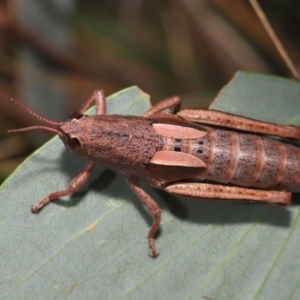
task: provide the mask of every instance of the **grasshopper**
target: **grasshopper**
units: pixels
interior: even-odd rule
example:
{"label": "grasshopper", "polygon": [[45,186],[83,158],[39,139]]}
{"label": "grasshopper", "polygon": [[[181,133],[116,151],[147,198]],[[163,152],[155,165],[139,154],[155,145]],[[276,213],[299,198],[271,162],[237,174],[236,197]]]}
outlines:
{"label": "grasshopper", "polygon": [[[148,234],[148,242],[152,257],[158,256],[154,238],[161,221],[161,211],[157,203],[139,185],[139,179],[146,179],[152,187],[174,194],[200,198],[208,198],[265,202],[286,205],[291,203],[291,191],[300,191],[300,148],[256,134],[270,135],[288,139],[300,140],[300,128],[292,126],[283,126],[258,121],[218,111],[195,109],[180,110],[181,99],[175,96],[164,100],[151,108],[140,117],[115,115],[106,115],[106,99],[103,91],[96,90],[77,112],[72,114],[66,122],[56,122],[43,118],[15,100],[13,102],[49,126],[34,126],[10,130],[8,132],[22,132],[32,130],[46,130],[58,134],[66,148],[89,161],[85,168],[72,180],[66,189],[49,194],[37,205],[32,207],[32,213],[38,213],[54,199],[72,194],[82,187],[92,172],[95,164],[101,164],[124,175],[130,187],[154,219]],[[96,115],[84,115],[85,111],[94,101],[96,105]]]}

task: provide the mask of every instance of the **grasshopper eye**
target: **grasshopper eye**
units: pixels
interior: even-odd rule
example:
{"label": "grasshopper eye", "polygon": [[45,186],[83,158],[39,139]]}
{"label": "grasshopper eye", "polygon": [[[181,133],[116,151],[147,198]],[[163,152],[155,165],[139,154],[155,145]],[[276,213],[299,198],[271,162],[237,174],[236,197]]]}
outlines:
{"label": "grasshopper eye", "polygon": [[74,138],[69,138],[68,142],[68,146],[70,150],[74,151],[78,151],[80,149],[81,145],[79,141],[76,137],[72,137]]}

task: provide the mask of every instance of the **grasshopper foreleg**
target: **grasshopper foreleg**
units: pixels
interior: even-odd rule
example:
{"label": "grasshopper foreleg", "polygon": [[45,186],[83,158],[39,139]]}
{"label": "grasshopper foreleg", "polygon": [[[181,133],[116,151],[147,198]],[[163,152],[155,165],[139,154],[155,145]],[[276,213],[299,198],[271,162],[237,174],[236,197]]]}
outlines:
{"label": "grasshopper foreleg", "polygon": [[[91,174],[95,164],[94,162],[89,162],[85,168],[70,182],[69,187],[65,190],[59,191],[52,193],[45,198],[37,205],[32,207],[31,211],[34,213],[38,213],[41,209],[52,201],[58,198],[72,194],[82,187],[87,180]],[[91,97],[87,99],[80,109],[71,116],[71,118],[78,116],[84,113],[93,102],[96,106],[96,115],[106,115],[106,102],[105,95],[103,91],[95,90]]]}
{"label": "grasshopper foreleg", "polygon": [[70,182],[69,187],[65,190],[58,191],[50,194],[45,198],[37,205],[32,207],[31,211],[33,212],[31,213],[39,213],[39,211],[53,200],[57,199],[58,198],[72,194],[82,187],[89,177],[95,165],[95,163],[91,162],[89,162],[87,166]]}

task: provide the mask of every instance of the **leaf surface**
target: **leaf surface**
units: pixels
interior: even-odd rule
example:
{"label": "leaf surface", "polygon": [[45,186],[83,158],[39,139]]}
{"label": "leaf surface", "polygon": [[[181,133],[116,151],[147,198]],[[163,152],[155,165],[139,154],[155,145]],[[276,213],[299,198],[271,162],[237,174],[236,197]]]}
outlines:
{"label": "leaf surface", "polygon": [[[30,207],[51,192],[65,188],[70,180],[82,169],[86,162],[67,152],[59,139],[54,138],[28,158],[2,186],[0,190],[1,211],[0,266],[0,299],[56,299],[61,298],[84,299],[201,299],[206,297],[214,299],[296,299],[299,292],[300,257],[298,249],[300,245],[299,206],[295,205],[285,208],[262,204],[236,203],[193,199],[173,196],[150,188],[145,182],[141,184],[156,201],[162,209],[162,220],[160,233],[156,241],[160,256],[154,260],[148,256],[149,251],[146,237],[152,221],[137,198],[133,194],[122,177],[99,166],[85,186],[76,194],[58,200],[44,208],[39,215],[30,214]],[[245,115],[250,117],[282,123],[295,123],[299,118],[300,84],[291,80],[254,74],[238,73],[228,86],[223,89],[211,108]],[[133,86],[108,98],[108,113],[134,114],[139,115],[149,108],[148,96]]]}

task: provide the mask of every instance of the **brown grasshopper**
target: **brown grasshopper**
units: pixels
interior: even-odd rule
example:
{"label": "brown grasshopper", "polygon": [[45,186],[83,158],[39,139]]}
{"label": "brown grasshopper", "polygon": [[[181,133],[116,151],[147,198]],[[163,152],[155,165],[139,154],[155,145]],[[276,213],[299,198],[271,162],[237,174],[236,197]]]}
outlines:
{"label": "brown grasshopper", "polygon": [[[148,235],[148,241],[152,258],[157,256],[154,237],[161,221],[161,210],[155,201],[138,185],[139,179],[145,178],[153,187],[175,194],[200,198],[209,198],[266,202],[284,205],[291,204],[291,191],[300,191],[300,149],[288,144],[249,133],[257,133],[276,136],[284,138],[300,140],[300,128],[291,126],[282,126],[253,120],[221,112],[210,110],[190,109],[179,111],[181,100],[176,96],[166,99],[145,112],[143,117],[114,115],[106,115],[106,100],[103,91],[95,91],[78,112],[74,113],[66,122],[56,122],[43,118],[21,104],[13,100],[14,103],[45,123],[52,126],[35,126],[12,130],[8,132],[20,132],[39,129],[57,133],[67,148],[81,157],[86,157],[89,161],[86,167],[72,180],[67,189],[51,193],[36,206],[32,207],[32,212],[37,213],[54,199],[74,193],[87,181],[95,165],[99,163],[124,175],[127,179],[129,185],[154,219]],[[96,115],[83,115],[85,111],[94,101],[96,105]],[[173,114],[166,112],[173,107]],[[207,123],[213,127],[205,126]]]}

